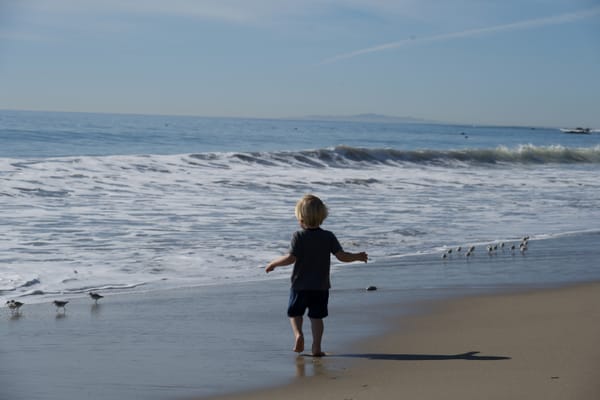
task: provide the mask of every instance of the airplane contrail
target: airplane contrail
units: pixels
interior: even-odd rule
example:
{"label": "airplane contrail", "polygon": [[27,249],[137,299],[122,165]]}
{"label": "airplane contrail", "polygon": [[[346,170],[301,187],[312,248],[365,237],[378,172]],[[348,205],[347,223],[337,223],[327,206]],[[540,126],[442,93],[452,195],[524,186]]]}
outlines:
{"label": "airplane contrail", "polygon": [[319,64],[331,64],[346,59],[354,58],[358,56],[402,47],[409,45],[442,41],[470,37],[507,31],[524,30],[544,26],[571,23],[583,19],[592,17],[600,14],[600,7],[595,7],[590,9],[548,17],[533,19],[489,27],[442,34],[419,38],[413,37],[406,39],[361,49],[350,52],[337,55],[324,60]]}

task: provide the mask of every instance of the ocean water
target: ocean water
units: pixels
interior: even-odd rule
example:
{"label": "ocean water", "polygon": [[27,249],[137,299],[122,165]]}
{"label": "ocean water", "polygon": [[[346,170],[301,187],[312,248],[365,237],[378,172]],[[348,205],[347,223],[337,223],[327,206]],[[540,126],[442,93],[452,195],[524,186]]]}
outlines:
{"label": "ocean water", "polygon": [[[438,257],[445,249],[475,245],[482,251],[489,243],[516,242],[526,235],[537,241],[600,232],[600,134],[576,135],[562,133],[558,128],[503,127],[295,120],[272,120],[0,111],[0,301],[16,298],[35,304],[57,296],[84,297],[89,290],[122,293],[206,285],[239,284],[273,278],[263,273],[266,263],[287,250],[292,233],[298,226],[293,213],[294,204],[305,192],[319,195],[331,209],[323,228],[334,231],[347,251],[367,250],[374,266],[421,257]],[[476,271],[466,268],[451,280],[407,275],[402,283],[408,288],[479,285]],[[596,268],[573,270],[566,264],[558,281],[592,280],[600,277]],[[521,284],[524,278],[519,274],[507,276],[486,271],[486,283]],[[537,271],[536,281],[557,281],[555,267]],[[346,273],[336,263],[333,274]]]}

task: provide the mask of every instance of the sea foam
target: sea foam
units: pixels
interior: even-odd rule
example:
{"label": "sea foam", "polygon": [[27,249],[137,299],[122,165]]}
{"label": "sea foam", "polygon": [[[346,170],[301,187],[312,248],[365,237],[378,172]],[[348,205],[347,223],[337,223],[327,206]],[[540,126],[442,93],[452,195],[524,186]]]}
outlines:
{"label": "sea foam", "polygon": [[195,153],[170,155],[86,156],[37,159],[0,159],[2,220],[0,229],[3,251],[0,259],[4,273],[0,285],[2,298],[25,295],[35,298],[59,294],[81,294],[88,290],[135,290],[161,287],[212,284],[265,279],[263,266],[272,258],[287,251],[291,234],[298,226],[292,211],[296,200],[305,193],[314,192],[325,200],[332,211],[324,227],[335,231],[347,251],[367,250],[374,261],[400,255],[424,253],[444,246],[518,237],[524,234],[547,234],[590,229],[590,221],[600,220],[598,166],[600,148],[539,147],[526,145],[513,148],[446,150],[425,150],[371,149],[345,146],[299,151]]}

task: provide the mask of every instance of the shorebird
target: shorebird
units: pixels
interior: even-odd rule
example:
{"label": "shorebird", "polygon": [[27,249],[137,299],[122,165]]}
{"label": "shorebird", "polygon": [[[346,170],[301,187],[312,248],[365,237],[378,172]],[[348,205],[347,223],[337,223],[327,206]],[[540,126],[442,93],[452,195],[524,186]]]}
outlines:
{"label": "shorebird", "polygon": [[98,300],[104,297],[98,293],[94,292],[90,292],[89,294],[92,299],[95,300],[95,304],[97,304]]}
{"label": "shorebird", "polygon": [[458,246],[456,250],[458,251],[456,252],[461,252],[462,248],[461,246]]}
{"label": "shorebird", "polygon": [[527,244],[525,243],[521,243],[521,245],[519,247],[521,253],[524,254],[525,254],[525,250],[526,252],[528,248],[527,249]]}
{"label": "shorebird", "polygon": [[20,307],[24,305],[24,303],[18,301],[12,300],[10,300],[6,302],[7,306],[11,311],[13,313],[19,313],[19,311]]}
{"label": "shorebird", "polygon": [[471,246],[468,250],[469,253],[473,253],[475,250],[475,246]]}
{"label": "shorebird", "polygon": [[69,301],[64,301],[57,300],[53,301],[53,303],[57,308],[57,313],[61,307],[63,310],[63,312],[66,312],[66,307],[65,309],[66,303],[67,305]]}

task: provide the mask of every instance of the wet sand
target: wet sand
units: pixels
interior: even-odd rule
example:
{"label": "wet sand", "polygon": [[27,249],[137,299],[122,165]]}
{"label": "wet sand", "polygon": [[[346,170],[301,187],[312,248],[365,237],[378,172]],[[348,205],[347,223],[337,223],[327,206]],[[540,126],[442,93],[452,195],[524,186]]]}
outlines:
{"label": "wet sand", "polygon": [[[391,399],[398,398],[421,399],[483,399],[597,399],[600,395],[600,349],[597,345],[600,334],[600,282],[557,289],[545,289],[518,293],[461,298],[435,305],[425,315],[403,318],[390,334],[359,343],[354,353],[333,354],[324,358],[298,357],[297,366],[300,376],[291,384],[271,389],[213,398],[222,400],[277,399]],[[343,358],[356,361],[342,368],[334,367]],[[302,372],[309,369],[313,376],[302,378]]]}

